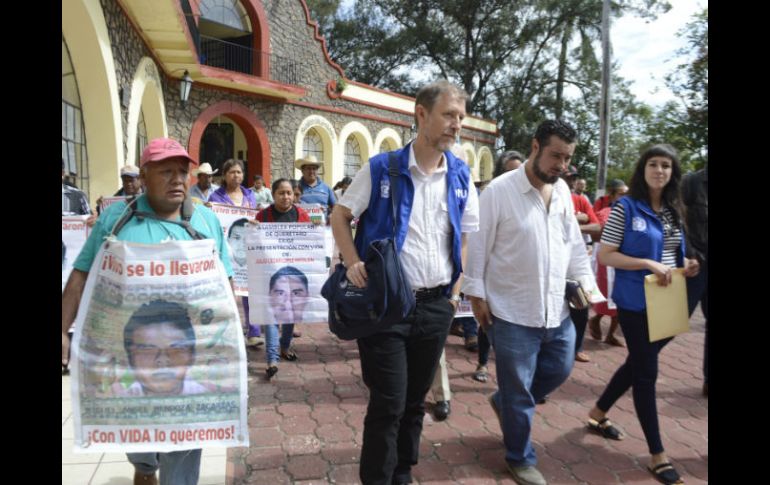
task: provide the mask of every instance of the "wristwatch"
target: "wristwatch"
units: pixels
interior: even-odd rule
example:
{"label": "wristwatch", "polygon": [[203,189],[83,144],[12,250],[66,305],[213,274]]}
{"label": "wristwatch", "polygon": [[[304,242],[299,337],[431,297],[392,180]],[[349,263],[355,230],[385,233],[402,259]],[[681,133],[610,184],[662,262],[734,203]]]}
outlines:
{"label": "wristwatch", "polygon": [[449,300],[452,301],[459,303],[461,300],[461,298],[459,294],[455,294],[450,297]]}

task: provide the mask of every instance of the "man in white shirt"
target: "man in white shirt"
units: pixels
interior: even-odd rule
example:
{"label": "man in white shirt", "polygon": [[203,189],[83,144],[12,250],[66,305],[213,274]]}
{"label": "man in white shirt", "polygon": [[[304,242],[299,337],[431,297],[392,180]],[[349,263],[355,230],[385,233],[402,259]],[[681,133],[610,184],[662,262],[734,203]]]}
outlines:
{"label": "man in white shirt", "polygon": [[491,182],[480,196],[480,231],[470,237],[466,270],[463,276],[462,291],[470,298],[476,319],[484,328],[495,350],[497,375],[499,390],[490,396],[490,402],[500,421],[504,439],[508,467],[517,484],[542,485],[548,483],[535,467],[537,460],[530,439],[535,404],[566,380],[574,363],[575,330],[570,318],[565,296],[565,278],[577,279],[587,291],[595,287],[594,277],[574,212],[569,187],[559,177],[569,164],[576,146],[576,131],[562,120],[547,120],[539,126],[532,142],[531,153],[523,169],[505,173]]}
{"label": "man in white shirt", "polygon": [[254,183],[252,190],[255,194],[255,198],[258,208],[263,208],[268,206],[274,202],[271,190],[265,186],[265,181],[261,175],[258,174],[253,177]]}
{"label": "man in white shirt", "polygon": [[[386,485],[412,483],[411,468],[418,463],[420,437],[425,409],[424,399],[431,385],[460,296],[459,277],[462,270],[461,255],[464,251],[465,233],[478,230],[478,200],[467,165],[449,151],[460,131],[465,112],[466,93],[447,81],[437,81],[421,88],[416,96],[415,111],[418,133],[415,141],[394,152],[376,155],[360,170],[332,213],[331,223],[335,239],[348,270],[347,276],[351,283],[359,287],[366,286],[367,273],[362,260],[370,241],[393,236],[393,199],[399,216],[394,238],[405,275],[415,293],[416,305],[412,313],[401,322],[358,341],[363,379],[370,392],[364,427],[359,476],[364,485]],[[395,158],[398,171],[396,187],[391,187],[388,169],[391,153]],[[359,215],[355,244],[351,236],[350,222]]]}

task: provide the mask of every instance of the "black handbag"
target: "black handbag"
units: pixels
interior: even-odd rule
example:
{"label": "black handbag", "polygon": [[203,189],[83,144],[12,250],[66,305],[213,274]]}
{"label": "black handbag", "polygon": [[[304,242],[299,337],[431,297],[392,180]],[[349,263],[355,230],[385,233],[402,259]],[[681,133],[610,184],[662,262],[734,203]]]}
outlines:
{"label": "black handbag", "polygon": [[416,303],[411,287],[406,278],[398,256],[395,239],[398,216],[395,204],[398,172],[395,155],[392,151],[389,155],[389,172],[391,191],[391,204],[393,212],[393,236],[370,242],[363,259],[368,277],[367,286],[363,288],[355,287],[346,277],[346,267],[342,264],[337,264],[333,273],[322,286],[321,295],[327,300],[329,308],[329,329],[341,340],[351,340],[367,337],[405,319],[413,310]]}

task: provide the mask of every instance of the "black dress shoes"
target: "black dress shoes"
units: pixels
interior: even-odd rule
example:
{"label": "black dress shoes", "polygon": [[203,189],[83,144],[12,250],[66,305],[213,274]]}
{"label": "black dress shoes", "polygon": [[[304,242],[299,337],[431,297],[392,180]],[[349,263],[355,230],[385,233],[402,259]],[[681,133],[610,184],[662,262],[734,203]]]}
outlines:
{"label": "black dress shoes", "polygon": [[446,420],[451,412],[450,401],[439,401],[435,404],[433,412],[436,421],[441,421]]}

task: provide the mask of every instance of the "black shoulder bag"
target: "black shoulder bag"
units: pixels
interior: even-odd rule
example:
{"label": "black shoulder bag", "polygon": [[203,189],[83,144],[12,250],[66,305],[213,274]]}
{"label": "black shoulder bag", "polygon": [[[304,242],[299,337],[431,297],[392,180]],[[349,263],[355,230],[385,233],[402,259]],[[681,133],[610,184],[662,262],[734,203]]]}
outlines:
{"label": "black shoulder bag", "polygon": [[396,156],[393,151],[389,155],[389,169],[391,204],[393,215],[393,233],[391,237],[371,242],[367,248],[363,259],[368,279],[366,288],[358,288],[347,280],[345,266],[341,263],[336,265],[334,272],[327,280],[323,286],[321,294],[329,303],[329,329],[342,340],[351,340],[367,337],[403,320],[411,313],[415,306],[415,299],[398,257],[395,240],[398,223],[398,215],[396,207],[396,197],[398,172]]}

